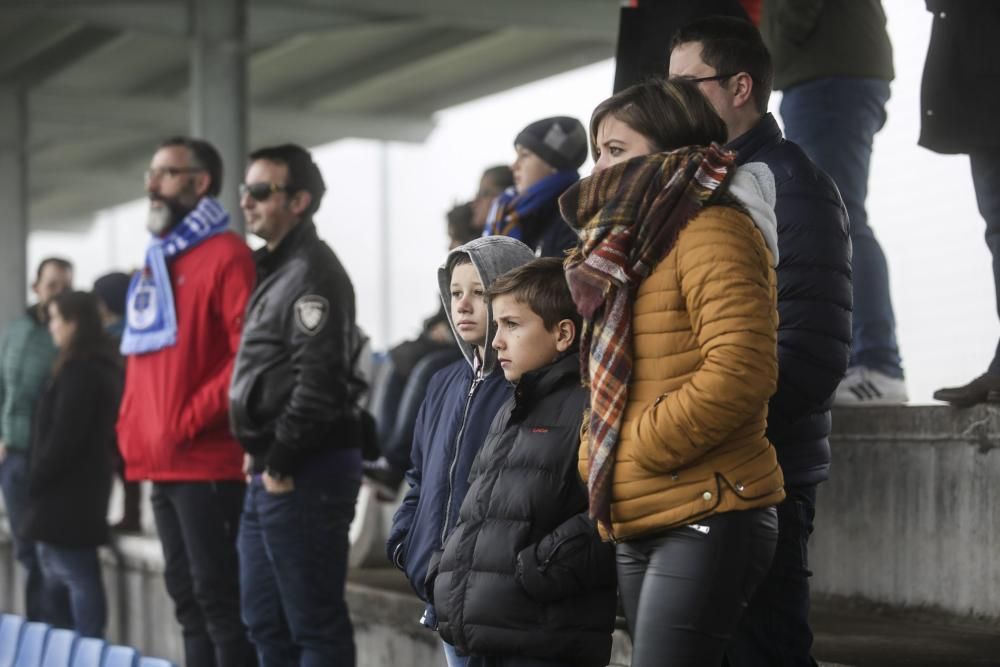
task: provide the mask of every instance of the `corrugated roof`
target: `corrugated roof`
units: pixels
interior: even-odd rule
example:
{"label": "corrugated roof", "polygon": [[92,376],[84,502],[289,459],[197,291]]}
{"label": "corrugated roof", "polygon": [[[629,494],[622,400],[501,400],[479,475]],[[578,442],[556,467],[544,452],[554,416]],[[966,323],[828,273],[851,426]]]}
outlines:
{"label": "corrugated roof", "polygon": [[[435,111],[613,56],[619,1],[609,0],[247,0],[247,32],[250,146],[288,140],[314,146],[347,137],[421,141],[432,130]],[[155,142],[167,134],[187,132],[189,117],[191,6],[184,0],[0,0],[0,83],[25,86],[28,91],[30,210],[33,229],[66,226],[97,209],[134,198],[141,189],[141,174]]]}

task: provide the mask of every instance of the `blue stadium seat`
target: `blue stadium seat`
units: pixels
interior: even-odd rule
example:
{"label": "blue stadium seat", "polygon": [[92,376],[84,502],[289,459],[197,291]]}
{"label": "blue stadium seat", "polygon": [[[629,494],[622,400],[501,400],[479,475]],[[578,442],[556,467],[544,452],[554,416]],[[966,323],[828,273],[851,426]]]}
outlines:
{"label": "blue stadium seat", "polygon": [[9,614],[4,614],[0,619],[0,667],[13,667],[19,640],[24,621],[21,617]]}
{"label": "blue stadium seat", "polygon": [[139,667],[176,667],[176,665],[168,660],[160,658],[146,657],[142,657],[139,663]]}
{"label": "blue stadium seat", "polygon": [[138,651],[132,647],[116,645],[112,645],[107,647],[100,667],[136,667],[138,661],[139,655]]}
{"label": "blue stadium seat", "polygon": [[76,633],[70,630],[62,629],[54,629],[49,632],[41,665],[41,667],[70,667],[70,662],[72,655],[73,649],[78,637]]}
{"label": "blue stadium seat", "polygon": [[77,641],[72,658],[71,667],[101,667],[101,661],[106,645],[102,639],[92,638],[81,638]]}
{"label": "blue stadium seat", "polygon": [[46,638],[51,628],[48,624],[36,622],[28,622],[23,625],[18,646],[16,659],[14,663],[14,667],[39,667],[42,660]]}

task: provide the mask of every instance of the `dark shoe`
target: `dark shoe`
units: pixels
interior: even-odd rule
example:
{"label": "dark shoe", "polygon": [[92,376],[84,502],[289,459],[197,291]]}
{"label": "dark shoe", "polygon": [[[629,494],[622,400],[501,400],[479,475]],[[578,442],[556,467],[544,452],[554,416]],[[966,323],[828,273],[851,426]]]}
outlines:
{"label": "dark shoe", "polygon": [[1000,401],[1000,375],[985,373],[963,386],[938,389],[933,395],[934,399],[952,404],[957,407],[968,407],[990,401]]}
{"label": "dark shoe", "polygon": [[142,532],[141,522],[137,518],[133,518],[124,518],[117,523],[111,526],[111,530],[116,533],[125,534],[141,534]]}
{"label": "dark shoe", "polygon": [[405,475],[404,471],[397,469],[383,456],[374,461],[363,461],[363,473],[365,478],[375,489],[379,499],[385,501],[394,501],[397,497]]}

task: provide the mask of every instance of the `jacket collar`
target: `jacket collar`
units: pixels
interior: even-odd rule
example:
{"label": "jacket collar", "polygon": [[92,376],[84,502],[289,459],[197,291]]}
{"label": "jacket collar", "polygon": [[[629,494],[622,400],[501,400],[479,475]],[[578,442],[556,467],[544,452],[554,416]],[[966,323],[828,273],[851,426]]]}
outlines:
{"label": "jacket collar", "polygon": [[734,151],[738,154],[736,161],[738,165],[759,160],[758,154],[775,146],[781,142],[783,138],[781,131],[772,113],[765,113],[756,125],[747,132],[727,144],[726,148]]}
{"label": "jacket collar", "polygon": [[302,246],[318,238],[315,225],[311,218],[305,218],[298,223],[285,237],[273,251],[269,251],[266,246],[255,251],[254,258],[259,270],[266,274],[274,271],[279,267]]}
{"label": "jacket collar", "polygon": [[557,387],[569,379],[579,383],[580,371],[579,348],[575,346],[558,357],[555,361],[543,367],[524,374],[517,384],[515,394],[518,405],[533,405],[541,398],[549,394]]}

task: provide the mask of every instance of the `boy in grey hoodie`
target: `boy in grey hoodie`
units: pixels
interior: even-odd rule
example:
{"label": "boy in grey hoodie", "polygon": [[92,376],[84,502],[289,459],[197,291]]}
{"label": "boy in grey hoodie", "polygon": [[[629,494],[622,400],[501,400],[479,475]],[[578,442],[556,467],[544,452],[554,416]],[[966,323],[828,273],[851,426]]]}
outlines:
{"label": "boy in grey hoodie", "polygon": [[[441,370],[432,378],[416,421],[411,459],[412,467],[406,475],[410,488],[395,515],[386,548],[389,559],[406,573],[415,592],[425,601],[429,600],[425,582],[430,556],[440,548],[457,521],[458,512],[469,486],[468,479],[472,463],[500,406],[511,396],[512,388],[496,362],[496,352],[491,345],[494,333],[492,309],[485,299],[486,292],[497,277],[534,259],[534,253],[520,241],[505,236],[493,236],[476,239],[453,250],[438,272],[439,287],[449,322],[464,357]],[[436,630],[437,621],[433,606],[428,602],[421,623]],[[464,660],[447,643],[444,647],[450,667],[466,664]]]}

